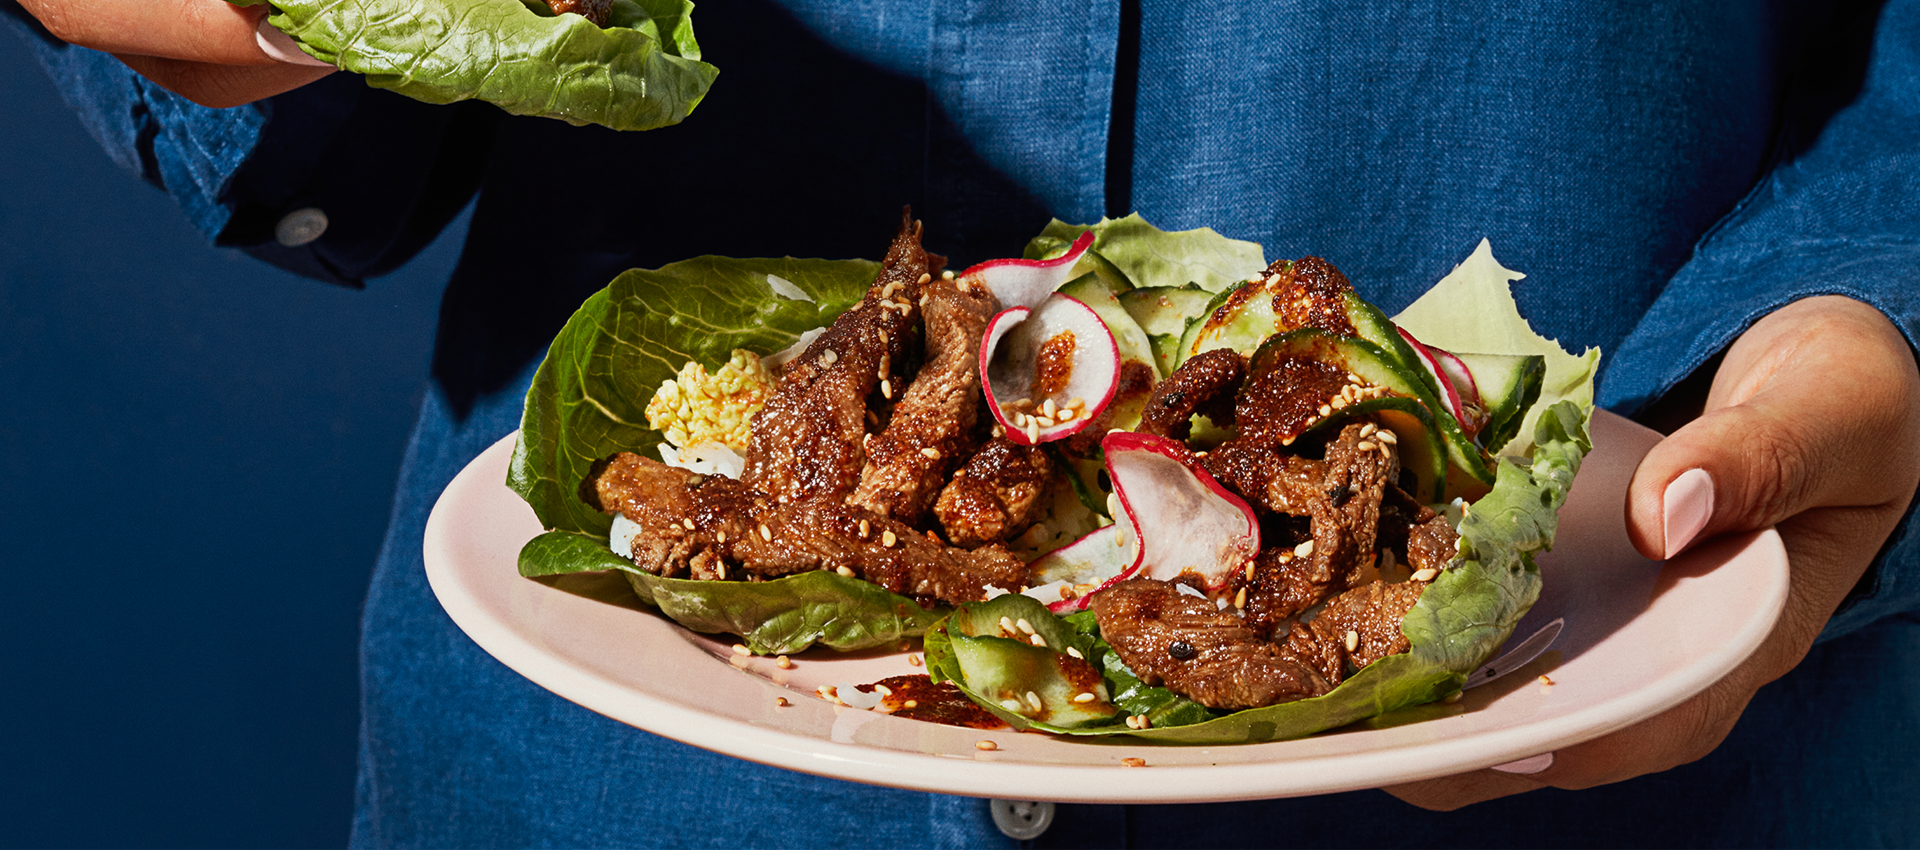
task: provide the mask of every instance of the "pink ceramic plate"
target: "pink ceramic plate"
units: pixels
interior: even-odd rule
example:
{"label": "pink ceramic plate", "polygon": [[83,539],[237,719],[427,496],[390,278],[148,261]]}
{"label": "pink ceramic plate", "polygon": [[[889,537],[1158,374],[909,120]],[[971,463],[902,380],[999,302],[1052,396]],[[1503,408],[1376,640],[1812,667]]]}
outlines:
{"label": "pink ceramic plate", "polygon": [[[519,577],[514,563],[520,546],[541,530],[531,510],[503,484],[513,439],[495,444],[459,475],[440,498],[425,529],[425,562],[432,588],[453,620],[484,649],[533,681],[596,712],[676,740],[765,764],[866,783],[985,797],[1063,801],[1163,803],[1241,800],[1353,790],[1474,770],[1561,748],[1608,733],[1676,705],[1719,679],[1750,654],[1769,631],[1787,596],[1787,561],[1773,530],[1716,541],[1665,565],[1639,557],[1624,539],[1622,495],[1634,466],[1659,435],[1602,411],[1593,422],[1594,449],[1563,512],[1556,551],[1542,559],[1544,595],[1517,632],[1521,637],[1559,616],[1567,626],[1551,649],[1515,674],[1469,691],[1458,705],[1424,709],[1428,719],[1384,728],[1350,728],[1295,741],[1225,746],[1162,746],[1124,739],[1081,740],[947,727],[836,706],[812,695],[817,686],[919,672],[908,652],[804,653],[786,670],[763,658],[733,666],[729,640],[694,635],[642,606],[617,576],[583,575],[539,582]],[[1146,760],[1146,771],[1121,766],[1129,757]]]}

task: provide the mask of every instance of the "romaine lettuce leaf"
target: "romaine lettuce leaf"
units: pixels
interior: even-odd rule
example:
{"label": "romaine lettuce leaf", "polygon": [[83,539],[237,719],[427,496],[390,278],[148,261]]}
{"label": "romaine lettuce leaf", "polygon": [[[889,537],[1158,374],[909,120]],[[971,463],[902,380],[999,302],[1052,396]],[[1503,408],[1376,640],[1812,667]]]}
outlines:
{"label": "romaine lettuce leaf", "polygon": [[1555,341],[1538,335],[1519,313],[1511,294],[1511,283],[1526,276],[1506,268],[1495,259],[1488,240],[1483,239],[1467,259],[1392,320],[1426,344],[1451,351],[1487,354],[1540,354],[1546,358],[1546,372],[1540,397],[1522,423],[1515,439],[1503,447],[1488,446],[1497,455],[1525,456],[1531,445],[1536,423],[1543,412],[1561,400],[1572,400],[1590,413],[1593,402],[1593,381],[1601,352],[1593,347],[1576,356],[1567,352]]}
{"label": "romaine lettuce leaf", "polygon": [[[698,105],[719,72],[701,59],[689,19],[693,4],[687,0],[614,0],[608,28],[600,28],[578,15],[545,15],[518,0],[273,0],[269,21],[316,58],[365,76],[369,84],[437,105],[478,97],[513,113],[557,118],[573,124],[599,124],[618,130],[645,130],[679,123]],[[229,0],[237,5],[255,5],[269,0]]]}
{"label": "romaine lettuce leaf", "polygon": [[[662,436],[648,428],[644,411],[655,390],[689,360],[717,369],[735,348],[766,354],[786,348],[805,331],[825,325],[861,298],[879,270],[879,264],[866,260],[734,259],[707,256],[675,263],[656,270],[629,270],[586,301],[556,337],[529,390],[507,484],[530,503],[546,529],[588,533],[604,541],[612,520],[581,500],[578,489],[593,463],[622,450],[653,457]],[[769,274],[789,282],[813,300],[790,299],[775,293]]]}
{"label": "romaine lettuce leaf", "polygon": [[[1054,219],[1026,248],[1023,256],[1034,260],[1060,255],[1081,233],[1092,230],[1096,238],[1088,256],[1076,269],[1076,274],[1109,270],[1097,268],[1102,259],[1127,278],[1128,288],[1160,286],[1179,287],[1193,282],[1207,291],[1216,293],[1265,269],[1264,249],[1257,243],[1230,239],[1209,228],[1172,232],[1159,230],[1136,213],[1120,219],[1103,219],[1095,225],[1072,225]],[[1110,289],[1125,291],[1110,282]]]}
{"label": "romaine lettuce leaf", "polygon": [[869,583],[825,571],[804,573],[764,582],[724,582],[663,578],[637,569],[633,563],[609,551],[604,540],[579,533],[558,531],[541,534],[523,548],[519,556],[520,573],[528,577],[613,569],[622,570],[638,596],[681,625],[696,632],[737,634],[756,655],[794,654],[816,643],[845,650],[882,646],[920,635],[942,615]]}

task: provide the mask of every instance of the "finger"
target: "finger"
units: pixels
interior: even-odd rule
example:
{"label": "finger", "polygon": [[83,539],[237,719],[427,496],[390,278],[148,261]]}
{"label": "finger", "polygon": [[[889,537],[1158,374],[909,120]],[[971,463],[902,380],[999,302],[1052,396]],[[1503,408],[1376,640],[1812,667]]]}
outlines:
{"label": "finger", "polygon": [[1914,362],[1905,340],[1877,310],[1844,298],[1819,298],[1795,303],[1756,325],[1728,352],[1709,396],[1706,412],[1656,446],[1639,465],[1628,493],[1628,533],[1637,548],[1650,558],[1670,558],[1695,540],[1720,533],[1761,528],[1813,507],[1881,505],[1910,498],[1920,474],[1920,449],[1894,436],[1905,433],[1920,416]]}
{"label": "finger", "polygon": [[255,38],[256,28],[269,11],[266,5],[241,7],[217,0],[23,0],[23,5],[57,37],[70,43],[122,56],[135,55],[225,65],[269,66],[280,64],[261,49]]}
{"label": "finger", "polygon": [[333,73],[334,68],[284,64],[265,66],[234,66],[133,55],[116,56],[135,71],[157,84],[188,98],[199,105],[215,108],[226,108],[261,100],[307,84]]}

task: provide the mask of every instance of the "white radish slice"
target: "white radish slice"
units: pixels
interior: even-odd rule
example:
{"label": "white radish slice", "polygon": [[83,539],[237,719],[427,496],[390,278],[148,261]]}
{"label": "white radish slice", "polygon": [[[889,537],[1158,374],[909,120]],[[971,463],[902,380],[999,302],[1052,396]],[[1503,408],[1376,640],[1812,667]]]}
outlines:
{"label": "white radish slice", "polygon": [[1125,514],[1131,519],[1142,547],[1140,575],[1165,581],[1190,573],[1199,576],[1210,591],[1223,591],[1234,573],[1243,569],[1260,551],[1261,537],[1257,517],[1249,505],[1218,483],[1180,442],[1163,437],[1129,432],[1111,432],[1102,441],[1107,468]]}
{"label": "white radish slice", "polygon": [[[1025,446],[1062,438],[1080,431],[1104,409],[1116,392],[1121,363],[1115,338],[1091,308],[1076,299],[1056,293],[1044,299],[1037,308],[1011,307],[995,315],[989,322],[980,353],[980,369],[989,409],[1012,441]],[[1051,391],[1036,396],[1036,379],[1047,373]]]}
{"label": "white radish slice", "polygon": [[1094,242],[1093,233],[1089,230],[1076,239],[1064,255],[1050,260],[1001,259],[978,264],[964,271],[959,279],[976,281],[986,286],[1005,307],[1036,307],[1058,288],[1072,278],[1077,263]]}
{"label": "white radish slice", "polygon": [[1070,613],[1084,609],[1091,594],[1120,581],[1133,577],[1141,564],[1141,549],[1130,521],[1123,516],[1114,524],[1097,529],[1076,541],[1035,560],[1029,568],[1032,581],[1050,585],[1058,581],[1074,587],[1094,586],[1093,590],[1082,593],[1071,599],[1044,600],[1054,613]]}
{"label": "white radish slice", "polygon": [[1466,434],[1471,437],[1485,427],[1490,417],[1470,370],[1457,356],[1445,350],[1429,346],[1424,348],[1439,367],[1440,374],[1446,377],[1455,391],[1463,414],[1459,420]]}
{"label": "white radish slice", "polygon": [[1450,408],[1446,412],[1462,425],[1463,430],[1470,434],[1478,430],[1472,423],[1463,406],[1460,393],[1436,357],[1436,351],[1423,344],[1404,329],[1395,327],[1408,344],[1435,385],[1439,388],[1443,401]]}

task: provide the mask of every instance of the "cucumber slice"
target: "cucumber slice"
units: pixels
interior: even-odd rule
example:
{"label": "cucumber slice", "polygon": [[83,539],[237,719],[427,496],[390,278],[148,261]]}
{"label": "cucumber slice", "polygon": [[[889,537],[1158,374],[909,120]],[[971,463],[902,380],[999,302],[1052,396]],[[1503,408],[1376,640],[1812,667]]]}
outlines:
{"label": "cucumber slice", "polygon": [[1091,272],[1075,278],[1060,287],[1058,292],[1078,300],[1092,309],[1113,336],[1122,362],[1137,361],[1155,369],[1156,380],[1165,376],[1158,369],[1151,344],[1146,333],[1124,307],[1099,272]]}
{"label": "cucumber slice", "polygon": [[1372,384],[1382,387],[1391,395],[1415,400],[1428,411],[1432,430],[1446,458],[1447,474],[1440,477],[1447,482],[1435,498],[1449,494],[1476,495],[1491,485],[1494,474],[1486,454],[1465,435],[1458,424],[1424,381],[1378,346],[1364,339],[1333,336],[1317,330],[1303,329],[1276,335],[1260,346],[1248,371],[1254,374],[1263,370],[1268,359],[1289,355],[1313,359],[1336,366]]}
{"label": "cucumber slice", "polygon": [[1479,435],[1480,444],[1490,452],[1498,452],[1516,436],[1526,413],[1540,397],[1545,371],[1545,358],[1541,355],[1478,354],[1453,352],[1472,375],[1488,414],[1488,422]]}
{"label": "cucumber slice", "polygon": [[1156,286],[1133,289],[1119,296],[1120,304],[1135,320],[1149,337],[1161,376],[1170,375],[1177,364],[1179,343],[1189,324],[1206,315],[1207,305],[1214,299],[1214,295],[1191,283],[1181,287]]}

